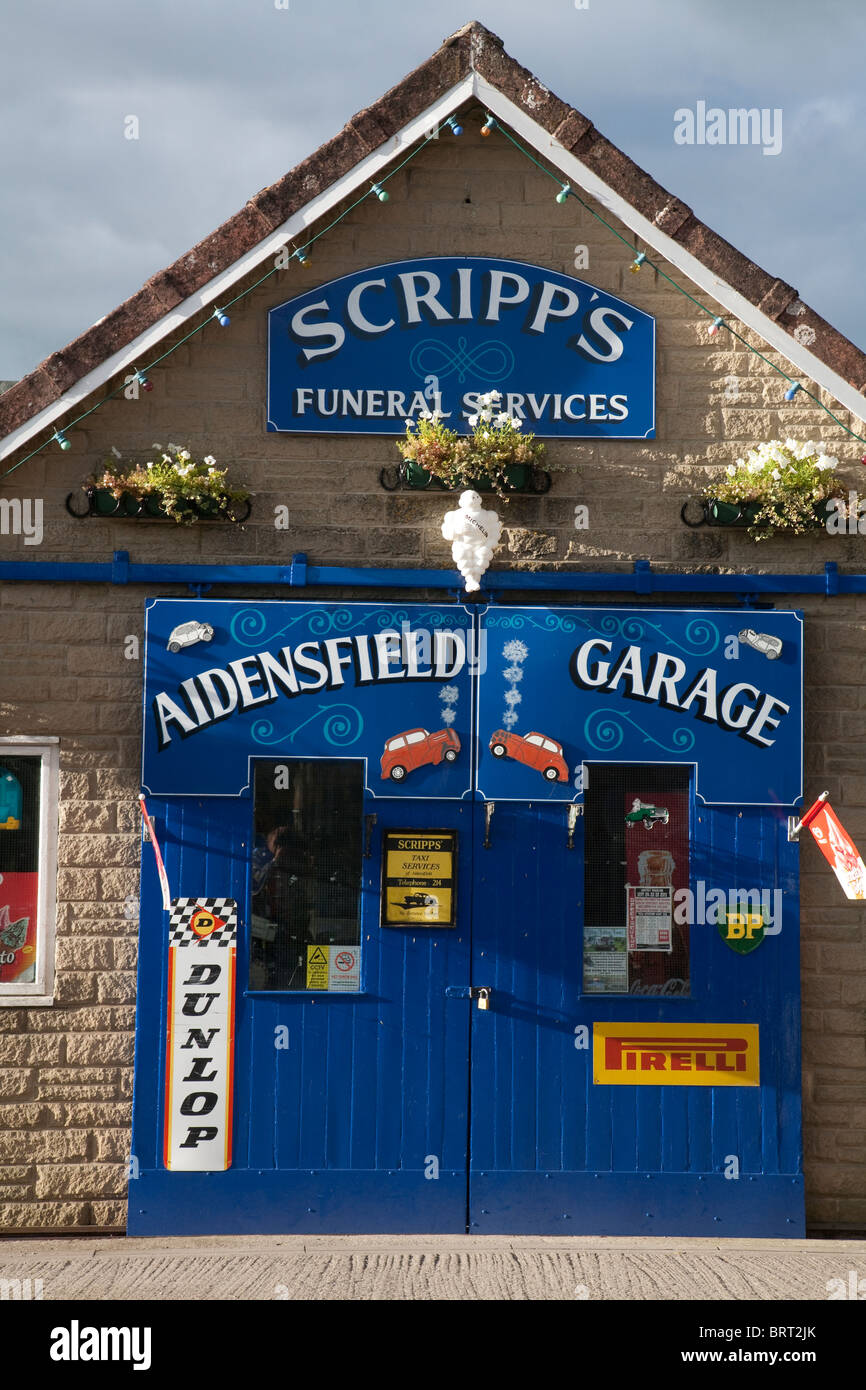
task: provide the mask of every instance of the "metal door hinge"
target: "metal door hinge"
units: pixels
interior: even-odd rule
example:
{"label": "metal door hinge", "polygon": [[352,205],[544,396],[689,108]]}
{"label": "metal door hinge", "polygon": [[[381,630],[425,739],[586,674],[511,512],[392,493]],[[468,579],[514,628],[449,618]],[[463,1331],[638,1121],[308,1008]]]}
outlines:
{"label": "metal door hinge", "polygon": [[568,819],[567,817],[568,831],[567,848],[574,851],[574,833],[576,826],[577,820],[583,816],[584,808],[582,804],[572,803],[568,808]]}

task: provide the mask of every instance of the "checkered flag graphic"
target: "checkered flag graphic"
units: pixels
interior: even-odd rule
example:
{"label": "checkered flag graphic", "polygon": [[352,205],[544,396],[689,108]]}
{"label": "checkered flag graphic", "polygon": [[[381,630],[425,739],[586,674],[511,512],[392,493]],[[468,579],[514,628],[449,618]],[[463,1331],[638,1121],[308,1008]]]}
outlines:
{"label": "checkered flag graphic", "polygon": [[[203,898],[178,898],[171,901],[169,929],[169,945],[183,947],[207,944],[230,947],[236,945],[237,929],[237,900],[222,898]],[[207,931],[208,915],[217,920],[218,924],[213,930]],[[194,917],[199,929],[193,927]]]}

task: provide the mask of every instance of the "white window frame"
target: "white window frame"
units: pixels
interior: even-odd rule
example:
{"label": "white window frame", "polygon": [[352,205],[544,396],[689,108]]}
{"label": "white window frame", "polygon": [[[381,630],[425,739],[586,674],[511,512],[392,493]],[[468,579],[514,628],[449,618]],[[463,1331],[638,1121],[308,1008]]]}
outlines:
{"label": "white window frame", "polygon": [[59,738],[50,737],[13,736],[0,738],[0,760],[5,756],[37,756],[41,758],[39,842],[38,853],[37,946],[35,980],[31,983],[23,984],[16,981],[0,982],[0,1007],[50,1006],[54,1003],[57,857],[59,821]]}

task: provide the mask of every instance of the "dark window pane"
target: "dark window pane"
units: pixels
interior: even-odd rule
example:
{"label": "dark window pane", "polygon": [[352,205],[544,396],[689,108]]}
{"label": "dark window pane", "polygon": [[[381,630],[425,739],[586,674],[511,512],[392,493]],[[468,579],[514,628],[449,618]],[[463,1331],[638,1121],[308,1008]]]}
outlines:
{"label": "dark window pane", "polygon": [[256,762],[254,780],[254,843],[253,847],[250,983],[252,989],[353,991],[359,989],[361,859],[363,826],[363,766],[359,761],[301,760]]}

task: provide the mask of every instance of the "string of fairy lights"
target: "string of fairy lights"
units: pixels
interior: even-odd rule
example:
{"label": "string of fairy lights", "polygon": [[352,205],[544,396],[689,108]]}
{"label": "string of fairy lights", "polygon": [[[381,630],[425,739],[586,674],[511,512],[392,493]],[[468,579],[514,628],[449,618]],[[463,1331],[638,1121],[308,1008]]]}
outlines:
{"label": "string of fairy lights", "polygon": [[[388,173],[382,174],[335,218],[308,237],[303,246],[284,245],[276,255],[274,265],[258,279],[212,311],[189,331],[143,368],[133,367],[117,386],[52,434],[0,476],[6,477],[54,442],[65,452],[73,447],[68,432],[110,401],[125,392],[132,380],[146,393],[154,389],[148,374],[214,321],[222,328],[230,327],[231,319],[228,310],[276,274],[288,268],[293,260],[303,267],[311,265],[309,253],[315,243],[335,228],[359,206],[372,198],[386,204],[390,196],[384,185],[399,173],[446,129],[456,136],[462,135],[463,127],[452,114],[436,126]],[[572,197],[635,255],[629,265],[630,272],[639,273],[644,265],[653,270],[711,320],[708,326],[708,336],[715,337],[721,328],[789,383],[783,398],[790,403],[800,393],[824,410],[837,426],[859,442],[866,444],[866,439],[840,420],[824,402],[750,343],[725,319],[703,304],[643,251],[638,252],[629,240],[554,171],[533,155],[506,126],[486,111],[480,134],[486,138],[497,130],[532,164],[559,186],[554,201],[563,206]]]}
{"label": "string of fairy lights", "polygon": [[[784,394],[785,401],[791,401],[801,392],[823,410],[844,431],[859,442],[866,444],[866,436],[862,436],[841,421],[818,397],[789,375],[733,328],[729,322],[704,305],[657,264],[649,260],[646,252],[637,252],[629,267],[631,272],[638,273],[644,264],[652,269],[710,319],[708,334],[714,337],[722,327],[742,345],[788,382],[788,388]],[[598,221],[632,251],[636,250],[624,235],[600,214],[567,183],[563,184],[559,175],[533,156],[508,129],[487,112],[480,134],[488,135],[496,128],[537,168],[561,186],[555,197],[556,202],[562,204],[573,198]]]}

